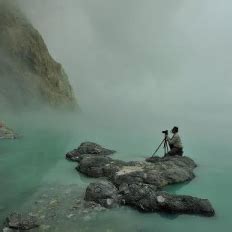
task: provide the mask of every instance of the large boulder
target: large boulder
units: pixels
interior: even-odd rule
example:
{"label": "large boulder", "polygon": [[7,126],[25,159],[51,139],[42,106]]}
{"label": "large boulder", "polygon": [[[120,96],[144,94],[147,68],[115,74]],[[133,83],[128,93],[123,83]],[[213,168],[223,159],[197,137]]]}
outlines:
{"label": "large boulder", "polygon": [[80,161],[80,160],[83,156],[84,155],[88,154],[95,155],[103,156],[110,155],[116,152],[114,150],[110,150],[103,147],[95,143],[89,142],[84,142],[83,144],[82,142],[78,148],[71,151],[66,154],[66,158],[69,160],[74,161]]}
{"label": "large boulder", "polygon": [[104,181],[105,182],[96,183],[92,183],[87,187],[85,196],[85,200],[88,201],[92,201],[97,203],[106,208],[111,208],[117,205],[118,205],[120,197],[119,199],[119,197],[117,189],[112,183]]}
{"label": "large boulder", "polygon": [[162,191],[158,191],[154,186],[147,184],[133,184],[120,186],[119,190],[123,197],[124,203],[138,209],[139,210],[145,212],[164,212],[168,213],[189,214],[196,214],[206,216],[213,216],[215,213],[213,207],[207,199],[202,199],[194,197],[182,195],[176,195],[172,194]]}
{"label": "large boulder", "polygon": [[86,155],[79,161],[79,164],[76,169],[83,174],[87,175],[88,176],[97,178],[100,177],[110,177],[114,176],[114,174],[120,170],[123,166],[127,164],[128,163],[118,160],[114,160],[109,157],[106,156]]}
{"label": "large boulder", "polygon": [[215,212],[210,202],[206,199],[202,199],[195,197],[183,195],[176,195],[170,194],[166,192],[157,192],[157,199],[159,211],[162,211],[170,213],[189,214],[197,214],[207,216],[214,216]]}
{"label": "large boulder", "polygon": [[39,225],[37,219],[35,217],[27,215],[23,215],[18,213],[11,213],[6,219],[6,220],[5,224],[6,228],[14,229],[18,231],[25,230],[29,230],[34,228],[39,227]]}

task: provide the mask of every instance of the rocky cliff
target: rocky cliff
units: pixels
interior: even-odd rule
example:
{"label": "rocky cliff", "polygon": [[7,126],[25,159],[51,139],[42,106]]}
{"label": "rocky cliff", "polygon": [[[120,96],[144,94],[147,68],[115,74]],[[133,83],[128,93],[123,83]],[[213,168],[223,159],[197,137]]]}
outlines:
{"label": "rocky cliff", "polygon": [[37,107],[37,104],[45,104],[56,108],[61,107],[76,108],[76,101],[71,87],[69,83],[68,78],[62,66],[53,59],[50,54],[43,39],[39,33],[24,16],[20,10],[13,4],[8,1],[0,1],[0,106],[4,105],[13,107],[32,106]]}

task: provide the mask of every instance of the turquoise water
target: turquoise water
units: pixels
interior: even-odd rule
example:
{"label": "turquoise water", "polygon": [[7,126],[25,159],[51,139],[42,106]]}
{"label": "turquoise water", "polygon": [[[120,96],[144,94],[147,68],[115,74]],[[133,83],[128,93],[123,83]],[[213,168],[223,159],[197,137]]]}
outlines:
{"label": "turquoise water", "polygon": [[[88,120],[81,120],[75,116],[51,117],[47,115],[18,115],[17,120],[12,116],[7,115],[8,123],[24,136],[20,140],[10,141],[0,141],[0,184],[1,188],[0,203],[0,216],[1,222],[10,211],[19,210],[32,201],[36,193],[47,186],[76,184],[80,194],[84,193],[86,185],[92,180],[79,175],[75,169],[75,164],[64,160],[64,153],[76,147],[82,142],[87,140],[96,142],[118,151],[115,157],[126,160],[140,160],[152,153],[162,138],[160,130],[165,120],[151,126],[150,130],[137,127],[130,130],[126,127],[118,127]],[[185,150],[199,165],[195,172],[197,177],[189,184],[169,187],[169,191],[181,194],[189,194],[199,197],[208,198],[216,209],[216,216],[212,218],[185,215],[175,216],[160,214],[143,214],[126,207],[119,208],[99,213],[91,219],[80,221],[76,224],[68,221],[60,226],[58,231],[72,231],[138,231],[143,232],[160,231],[164,232],[175,231],[203,232],[208,231],[212,232],[221,230],[226,231],[232,226],[230,211],[230,198],[232,194],[231,181],[231,150],[229,146],[231,133],[227,128],[227,120],[221,121],[216,134],[211,124],[215,124],[217,120],[207,120],[194,124],[194,117],[191,126],[185,125],[184,137]]]}

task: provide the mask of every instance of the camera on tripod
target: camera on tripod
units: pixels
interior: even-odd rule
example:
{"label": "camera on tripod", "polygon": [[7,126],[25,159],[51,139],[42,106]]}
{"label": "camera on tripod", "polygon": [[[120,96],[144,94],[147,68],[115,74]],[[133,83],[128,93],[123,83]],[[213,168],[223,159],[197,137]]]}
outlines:
{"label": "camera on tripod", "polygon": [[168,130],[165,130],[161,132],[166,135],[168,134]]}
{"label": "camera on tripod", "polygon": [[164,155],[168,153],[169,149],[168,138],[167,140],[168,130],[164,130],[164,131],[161,132],[166,136],[164,138],[156,150],[153,154],[152,156],[153,158],[158,151],[159,149],[163,144],[164,151]]}

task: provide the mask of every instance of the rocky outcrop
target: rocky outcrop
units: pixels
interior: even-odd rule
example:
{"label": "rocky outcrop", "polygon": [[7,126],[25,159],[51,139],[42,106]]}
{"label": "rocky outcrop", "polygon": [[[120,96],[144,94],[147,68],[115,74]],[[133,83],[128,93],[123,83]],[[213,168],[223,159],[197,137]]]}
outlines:
{"label": "rocky outcrop", "polygon": [[0,123],[0,139],[15,139],[19,137],[14,131],[6,126],[1,122]]}
{"label": "rocky outcrop", "polygon": [[6,225],[5,231],[7,228],[12,229],[19,231],[25,230],[29,230],[34,228],[39,227],[39,225],[36,218],[32,216],[19,214],[17,213],[12,213],[11,215],[6,218],[5,227]]}
{"label": "rocky outcrop", "polygon": [[156,186],[148,184],[137,183],[129,184],[122,184],[118,190],[109,182],[91,183],[87,188],[85,198],[87,200],[96,202],[107,208],[115,206],[119,204],[124,205],[128,205],[141,211],[146,212],[164,212],[168,213],[189,214],[197,214],[207,216],[213,216],[215,213],[213,208],[210,203],[207,199],[202,199],[194,197],[181,195],[175,195],[162,191],[157,191]]}
{"label": "rocky outcrop", "polygon": [[78,148],[71,151],[66,154],[66,158],[69,160],[74,161],[80,161],[86,154],[91,155],[96,155],[101,156],[110,155],[114,153],[115,153],[115,151],[104,148],[101,146],[95,143],[89,142],[84,142],[83,144],[82,142]]}
{"label": "rocky outcrop", "polygon": [[158,160],[152,163],[148,162],[126,162],[118,160],[115,160],[109,157],[101,156],[85,155],[79,162],[77,169],[81,173],[91,177],[106,177],[110,179],[117,187],[124,183],[140,183],[151,184],[161,188],[170,184],[180,183],[192,180],[195,176],[193,170],[196,166],[193,160],[187,157],[168,157],[164,159]]}
{"label": "rocky outcrop", "polygon": [[190,181],[195,177],[194,172],[194,168],[197,166],[193,160],[188,157],[184,156],[152,157],[140,162],[136,161],[127,162],[113,159],[105,155],[101,155],[93,153],[84,155],[90,151],[86,146],[92,145],[87,143],[80,158],[74,160],[80,163],[79,164],[76,169],[81,173],[90,177],[100,178],[105,178],[106,182],[92,183],[86,188],[85,201],[93,201],[107,208],[111,208],[120,205],[128,205],[141,211],[146,212],[160,212],[184,214],[197,214],[207,216],[212,216],[216,213],[208,200],[189,196],[171,194],[161,190],[162,188],[168,185]]}
{"label": "rocky outcrop", "polygon": [[85,200],[88,201],[92,201],[97,203],[106,208],[111,208],[115,206],[119,203],[119,197],[117,188],[111,183],[109,182],[102,182],[98,183],[92,183],[87,187],[85,196]]}
{"label": "rocky outcrop", "polygon": [[127,184],[119,187],[119,192],[123,197],[124,203],[140,210],[144,212],[164,212],[168,213],[189,214],[197,214],[207,216],[213,216],[215,213],[213,208],[208,200],[189,196],[171,194],[163,191],[157,191],[157,188],[155,186],[147,184]]}
{"label": "rocky outcrop", "polygon": [[0,105],[10,107],[14,109],[30,106],[33,107],[38,107],[38,104],[43,104],[54,107],[63,107],[73,109],[76,107],[76,101],[71,87],[69,83],[68,78],[62,66],[51,57],[43,39],[39,33],[24,16],[15,4],[10,0],[0,0]]}

